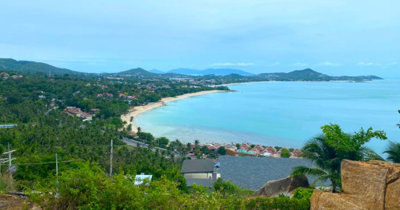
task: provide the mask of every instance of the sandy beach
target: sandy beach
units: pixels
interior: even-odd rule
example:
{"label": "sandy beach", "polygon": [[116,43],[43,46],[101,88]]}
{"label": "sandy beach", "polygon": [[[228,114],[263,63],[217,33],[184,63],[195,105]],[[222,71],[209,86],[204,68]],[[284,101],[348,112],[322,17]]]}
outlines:
{"label": "sandy beach", "polygon": [[[207,91],[203,91],[192,93],[190,93],[174,97],[170,97],[162,98],[160,101],[141,106],[135,106],[130,109],[127,113],[121,116],[121,118],[123,122],[127,122],[124,127],[128,127],[130,124],[132,128],[132,132],[137,132],[138,128],[134,123],[135,118],[139,115],[145,112],[149,111],[158,107],[166,105],[169,102],[186,98],[191,97],[207,94],[221,92],[228,92],[230,91],[222,90],[211,90]],[[131,118],[133,119],[131,122]]]}

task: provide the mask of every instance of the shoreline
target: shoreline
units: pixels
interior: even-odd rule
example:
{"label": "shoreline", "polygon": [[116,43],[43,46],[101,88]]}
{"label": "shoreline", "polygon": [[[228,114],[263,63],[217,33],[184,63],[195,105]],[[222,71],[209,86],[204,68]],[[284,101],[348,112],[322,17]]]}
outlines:
{"label": "shoreline", "polygon": [[[206,90],[208,91],[203,91],[185,94],[173,97],[167,97],[163,98],[159,101],[140,106],[134,106],[130,108],[126,114],[121,115],[121,120],[127,123],[123,126],[126,128],[131,124],[132,132],[137,133],[138,129],[138,127],[134,122],[136,117],[144,113],[154,109],[165,105],[169,102],[187,98],[197,96],[214,93],[223,92],[232,92],[229,90]],[[132,122],[131,120],[132,117]]]}

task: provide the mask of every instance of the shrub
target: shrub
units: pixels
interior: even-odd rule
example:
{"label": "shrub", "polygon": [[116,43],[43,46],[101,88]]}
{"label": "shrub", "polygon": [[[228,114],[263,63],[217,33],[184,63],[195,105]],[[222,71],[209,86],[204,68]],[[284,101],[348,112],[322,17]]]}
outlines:
{"label": "shrub", "polygon": [[281,150],[281,157],[284,158],[289,158],[290,156],[290,151],[288,149],[284,148]]}

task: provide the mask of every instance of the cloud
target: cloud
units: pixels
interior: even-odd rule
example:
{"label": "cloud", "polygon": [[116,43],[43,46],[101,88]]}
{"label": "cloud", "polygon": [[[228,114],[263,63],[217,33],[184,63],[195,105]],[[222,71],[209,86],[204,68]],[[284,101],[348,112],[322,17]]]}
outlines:
{"label": "cloud", "polygon": [[387,64],[388,66],[397,65],[399,63],[396,61],[392,62],[391,62]]}
{"label": "cloud", "polygon": [[294,63],[293,66],[300,66],[304,67],[305,66],[309,66],[309,64],[308,63],[298,62],[296,63]]}
{"label": "cloud", "polygon": [[222,63],[215,63],[210,65],[213,66],[254,66],[255,64],[256,63],[244,62],[233,63],[229,62],[226,62]]}
{"label": "cloud", "polygon": [[318,64],[321,66],[340,66],[343,64],[328,61],[326,61]]}
{"label": "cloud", "polygon": [[371,62],[358,62],[357,65],[362,66],[374,66],[379,65],[379,64]]}

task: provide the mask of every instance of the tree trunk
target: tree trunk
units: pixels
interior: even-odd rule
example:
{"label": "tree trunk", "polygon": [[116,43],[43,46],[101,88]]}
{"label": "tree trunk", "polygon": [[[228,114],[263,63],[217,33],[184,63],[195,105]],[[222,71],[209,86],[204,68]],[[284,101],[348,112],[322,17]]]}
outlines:
{"label": "tree trunk", "polygon": [[336,184],[334,179],[330,179],[332,183],[332,193],[335,193],[336,191]]}

